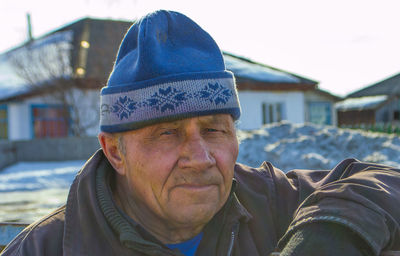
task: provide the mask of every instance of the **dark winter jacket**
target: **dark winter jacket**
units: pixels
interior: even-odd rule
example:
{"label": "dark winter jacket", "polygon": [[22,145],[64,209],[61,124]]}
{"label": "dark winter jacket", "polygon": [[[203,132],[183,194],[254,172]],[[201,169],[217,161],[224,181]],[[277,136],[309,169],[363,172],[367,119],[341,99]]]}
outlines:
{"label": "dark winter jacket", "polygon": [[[268,255],[275,250],[283,249],[292,236],[296,240],[303,228],[316,227],[316,223],[334,225],[338,224],[365,244],[371,255],[379,255],[383,251],[400,251],[400,170],[378,165],[361,163],[356,160],[350,159],[342,162],[331,171],[317,171],[295,170],[285,174],[268,163],[264,163],[260,168],[251,168],[240,164],[236,164],[234,185],[229,198],[225,205],[204,228],[204,236],[198,248],[197,255],[220,255],[247,256]],[[106,255],[132,256],[137,255],[181,255],[164,246],[155,238],[123,213],[112,201],[110,185],[115,173],[101,150],[90,159],[76,177],[71,187],[66,205],[27,228],[11,242],[2,255],[66,256],[89,255],[101,256]],[[313,233],[323,239],[324,234]]]}

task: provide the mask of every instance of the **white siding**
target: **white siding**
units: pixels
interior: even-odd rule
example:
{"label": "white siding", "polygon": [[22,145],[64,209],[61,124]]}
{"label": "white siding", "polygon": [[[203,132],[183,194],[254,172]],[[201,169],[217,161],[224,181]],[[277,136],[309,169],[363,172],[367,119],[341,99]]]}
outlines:
{"label": "white siding", "polygon": [[31,139],[31,117],[30,108],[28,104],[24,102],[14,103],[8,104],[8,110],[9,132],[9,140],[26,140]]}
{"label": "white siding", "polygon": [[245,130],[248,129],[256,129],[262,127],[262,103],[284,103],[284,110],[287,112],[283,115],[286,117],[285,119],[293,123],[303,123],[305,120],[304,112],[305,110],[304,101],[305,103],[303,92],[274,92],[252,91],[239,91],[239,99],[241,104],[242,110],[242,115],[238,127]]}
{"label": "white siding", "polygon": [[[9,110],[8,114],[9,122],[9,140],[27,140],[32,139],[33,134],[31,106],[33,104],[42,104],[49,103],[48,99],[44,100],[44,98],[40,97],[35,97],[27,100],[10,103],[8,105]],[[51,103],[55,102],[53,100]]]}

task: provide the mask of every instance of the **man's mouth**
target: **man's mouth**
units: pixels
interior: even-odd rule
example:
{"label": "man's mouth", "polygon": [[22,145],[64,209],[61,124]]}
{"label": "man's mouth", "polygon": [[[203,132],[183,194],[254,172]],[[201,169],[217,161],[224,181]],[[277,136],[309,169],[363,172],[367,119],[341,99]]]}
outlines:
{"label": "man's mouth", "polygon": [[190,183],[186,183],[178,185],[177,184],[176,188],[181,189],[183,189],[195,192],[197,191],[198,192],[205,191],[213,188],[217,185],[215,184],[208,184]]}

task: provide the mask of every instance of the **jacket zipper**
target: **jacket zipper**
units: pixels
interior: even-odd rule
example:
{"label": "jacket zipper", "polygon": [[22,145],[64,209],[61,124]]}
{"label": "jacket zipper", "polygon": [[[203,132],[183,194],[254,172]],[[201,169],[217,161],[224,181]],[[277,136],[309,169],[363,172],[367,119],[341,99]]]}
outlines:
{"label": "jacket zipper", "polygon": [[238,231],[239,227],[239,223],[235,223],[232,228],[231,235],[230,243],[229,244],[227,256],[231,256],[232,254],[235,238],[236,234]]}

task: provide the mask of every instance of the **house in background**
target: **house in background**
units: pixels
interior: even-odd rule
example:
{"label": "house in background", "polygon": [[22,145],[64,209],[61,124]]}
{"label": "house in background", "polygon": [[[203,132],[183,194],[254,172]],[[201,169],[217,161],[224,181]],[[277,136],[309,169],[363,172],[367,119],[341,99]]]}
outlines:
{"label": "house in background", "polygon": [[123,21],[84,18],[62,27],[35,40],[31,40],[24,44],[0,55],[0,139],[21,140],[50,137],[81,136],[97,134],[99,118],[99,89],[104,86],[111,70],[119,44],[124,34],[132,23]]}
{"label": "house in background", "polygon": [[318,82],[275,68],[224,52],[226,68],[235,74],[242,111],[242,115],[239,124],[239,129],[256,129],[265,124],[286,120],[293,123],[303,123],[307,122],[326,125],[336,125],[336,113],[334,105],[340,98],[318,88]]}
{"label": "house in background", "polygon": [[338,118],[338,126],[348,126],[352,127],[357,126],[390,125],[391,126],[400,127],[400,74],[395,75],[357,91],[348,95],[345,100],[338,102],[336,106]]}
{"label": "house in background", "polygon": [[[131,22],[85,18],[74,22],[41,37],[30,41],[5,53],[0,55],[0,139],[19,140],[27,140],[37,138],[94,135],[98,133],[99,111],[99,91],[105,84],[112,67],[119,44],[124,34],[130,26]],[[242,113],[239,129],[256,129],[265,124],[287,120],[294,123],[310,122],[320,124],[336,125],[336,116],[333,105],[340,98],[318,89],[318,82],[241,57],[224,52],[225,66],[235,74],[242,108]]]}

